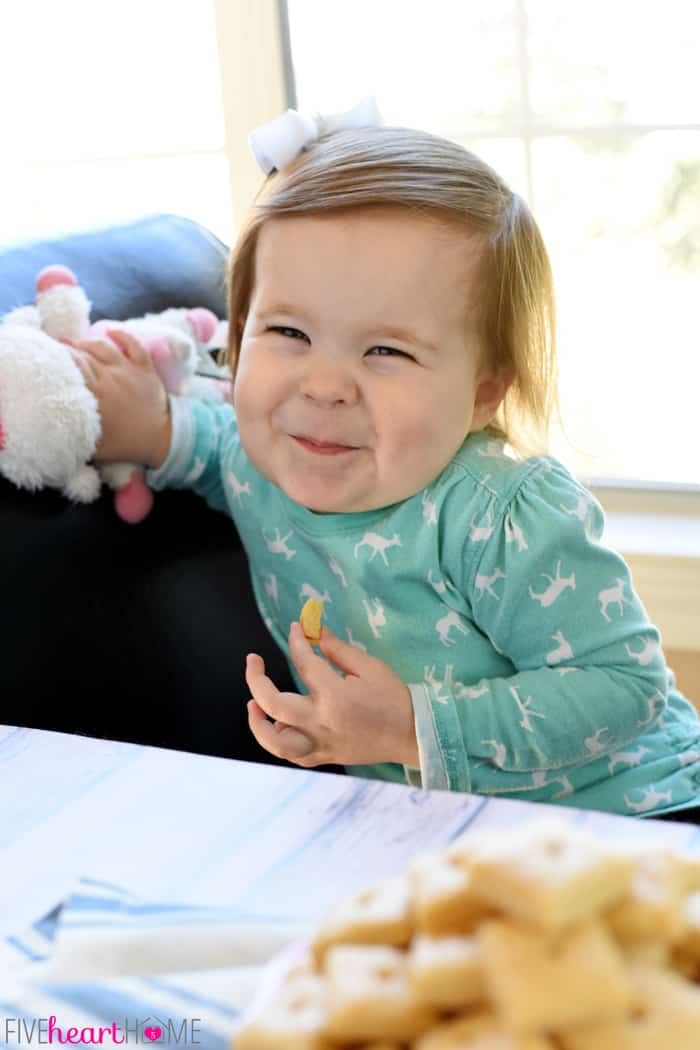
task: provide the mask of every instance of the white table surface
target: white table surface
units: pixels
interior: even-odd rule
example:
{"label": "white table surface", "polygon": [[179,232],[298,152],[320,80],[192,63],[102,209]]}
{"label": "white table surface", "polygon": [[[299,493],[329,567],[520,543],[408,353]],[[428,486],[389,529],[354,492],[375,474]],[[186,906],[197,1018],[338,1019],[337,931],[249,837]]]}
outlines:
{"label": "white table surface", "polygon": [[573,809],[441,792],[425,792],[398,785],[324,773],[255,764],[38,730],[0,726],[0,936],[21,929],[53,907],[81,875],[108,880],[152,899],[238,907],[251,914],[317,921],[334,902],[353,891],[402,870],[416,853],[446,845],[469,826],[509,825],[545,811],[597,829],[600,834],[618,839],[650,836],[700,854],[700,832],[694,826],[606,815]]}

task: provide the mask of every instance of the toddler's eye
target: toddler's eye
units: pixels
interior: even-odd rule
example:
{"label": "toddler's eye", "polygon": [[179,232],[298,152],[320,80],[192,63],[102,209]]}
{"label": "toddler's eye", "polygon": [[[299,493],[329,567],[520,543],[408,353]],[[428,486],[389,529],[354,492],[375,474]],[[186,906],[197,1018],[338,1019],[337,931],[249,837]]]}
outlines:
{"label": "toddler's eye", "polygon": [[410,360],[415,360],[410,354],[396,348],[382,346],[372,347],[368,353],[373,353],[377,352],[377,356],[391,356],[395,355],[403,357]]}
{"label": "toddler's eye", "polygon": [[[300,330],[290,326],[267,326],[266,331],[276,333],[286,338],[308,341],[308,337]],[[393,347],[377,346],[370,349],[367,353],[385,357],[403,357],[409,360],[415,360],[415,358],[406,352]]]}
{"label": "toddler's eye", "polygon": [[304,333],[295,328],[287,326],[268,326],[267,331],[275,332],[285,337],[296,339],[307,339]]}

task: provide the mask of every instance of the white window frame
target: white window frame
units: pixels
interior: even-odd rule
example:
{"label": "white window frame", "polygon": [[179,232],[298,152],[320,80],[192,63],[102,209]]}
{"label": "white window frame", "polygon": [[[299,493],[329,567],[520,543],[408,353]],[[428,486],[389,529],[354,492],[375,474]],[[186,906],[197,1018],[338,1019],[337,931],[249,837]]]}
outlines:
{"label": "white window frame", "polygon": [[[661,628],[665,647],[700,652],[700,487],[642,483],[586,478],[582,479],[603,506],[616,541],[612,545],[625,556],[652,620]],[[248,131],[296,104],[286,0],[214,0],[223,97],[226,142],[235,229],[262,183],[262,175],[248,148]],[[494,131],[498,136],[511,135],[524,140],[528,196],[533,204],[531,148],[534,137],[584,134],[605,136],[625,130],[626,125],[577,128],[540,126],[533,121],[528,92],[524,0],[517,0],[519,56],[523,103],[523,125]],[[699,130],[700,125],[638,126],[634,130]],[[479,129],[478,138],[489,134]]]}
{"label": "white window frame", "polygon": [[234,234],[262,183],[263,176],[248,146],[248,135],[251,129],[274,118],[291,105],[288,100],[291,88],[288,34],[286,30],[286,8],[276,0],[214,0],[225,130],[225,150],[229,165]]}

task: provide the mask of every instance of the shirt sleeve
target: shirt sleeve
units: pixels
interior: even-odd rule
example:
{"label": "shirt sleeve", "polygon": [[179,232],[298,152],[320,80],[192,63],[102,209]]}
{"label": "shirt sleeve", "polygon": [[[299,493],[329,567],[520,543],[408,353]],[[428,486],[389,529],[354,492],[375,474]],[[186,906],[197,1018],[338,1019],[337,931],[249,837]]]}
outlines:
{"label": "shirt sleeve", "polygon": [[203,497],[212,508],[226,512],[228,508],[222,465],[226,459],[226,452],[239,440],[235,413],[231,405],[204,401],[170,395],[170,406],[172,425],[171,445],[167,458],[159,469],[146,471],[147,484],[156,491],[166,488],[191,489]]}
{"label": "shirt sleeve", "polygon": [[[667,676],[658,630],[651,625],[622,558],[600,542],[605,522],[600,504],[556,461],[542,458],[510,498],[496,510],[495,497],[487,515],[494,527],[480,530],[481,539],[473,540],[465,527],[460,541],[461,555],[454,573],[471,605],[473,623],[513,666],[513,674],[481,679],[467,692],[437,697],[430,683],[411,686],[424,785],[470,791],[470,766],[487,765],[507,773],[552,770],[587,762],[627,745],[661,717],[667,702]],[[469,667],[462,667],[461,679],[469,681]],[[438,740],[439,755],[430,739]]]}

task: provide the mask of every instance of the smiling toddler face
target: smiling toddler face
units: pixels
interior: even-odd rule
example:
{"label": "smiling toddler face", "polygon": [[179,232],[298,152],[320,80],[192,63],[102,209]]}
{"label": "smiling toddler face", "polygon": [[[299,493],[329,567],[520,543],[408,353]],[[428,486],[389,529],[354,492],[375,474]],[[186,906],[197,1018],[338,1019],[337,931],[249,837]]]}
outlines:
{"label": "smiling toddler face", "polygon": [[382,208],[318,217],[293,216],[270,219],[262,226],[257,243],[254,286],[242,336],[234,393],[241,440],[254,466],[292,499],[316,513],[358,512],[386,506],[415,495],[439,474],[455,454],[469,431],[483,428],[496,410],[485,399],[493,396],[493,384],[478,370],[482,352],[473,317],[472,294],[476,282],[477,242],[461,229],[396,209]]}

